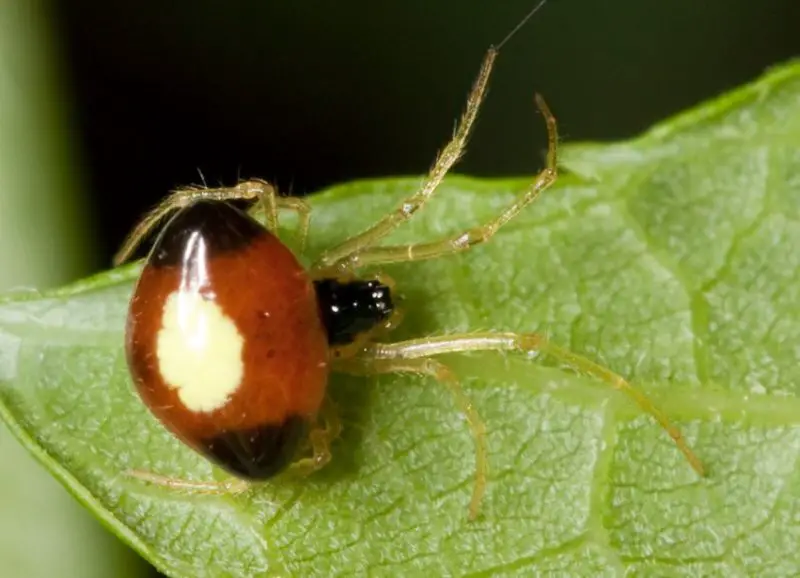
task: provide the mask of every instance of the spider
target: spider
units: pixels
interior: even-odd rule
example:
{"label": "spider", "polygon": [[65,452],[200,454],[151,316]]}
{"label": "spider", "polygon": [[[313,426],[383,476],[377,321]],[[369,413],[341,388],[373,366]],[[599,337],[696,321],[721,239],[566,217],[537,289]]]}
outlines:
{"label": "spider", "polygon": [[[431,336],[390,343],[384,339],[400,322],[401,313],[395,301],[395,283],[385,274],[364,273],[369,267],[447,257],[489,241],[499,230],[539,197],[557,178],[557,124],[542,96],[534,99],[547,125],[548,145],[545,167],[509,206],[488,221],[441,240],[403,245],[380,245],[381,241],[425,206],[462,153],[484,97],[492,68],[503,43],[488,50],[452,139],[439,154],[419,190],[369,228],[322,253],[307,270],[278,236],[279,209],[289,209],[299,215],[300,236],[305,240],[310,223],[310,206],[300,199],[280,196],[270,183],[255,179],[224,188],[187,187],[174,191],[135,227],[114,259],[116,264],[124,262],[147,236],[163,222],[132,295],[126,329],[126,358],[139,395],[155,416],[183,442],[234,476],[230,482],[188,482],[138,470],[130,473],[146,481],[178,488],[239,491],[288,469],[311,473],[331,460],[330,445],[342,429],[325,391],[331,371],[360,375],[407,373],[428,376],[446,386],[468,422],[475,444],[475,481],[469,508],[470,518],[476,517],[487,485],[488,456],[485,425],[451,369],[436,358],[442,354],[488,350],[544,353],[627,394],[668,433],[694,469],[702,475],[703,467],[680,433],[645,395],[618,375],[600,365],[560,347],[538,333],[484,332]],[[242,211],[233,201],[248,201],[250,208]],[[261,209],[265,213],[264,226],[253,215]]]}

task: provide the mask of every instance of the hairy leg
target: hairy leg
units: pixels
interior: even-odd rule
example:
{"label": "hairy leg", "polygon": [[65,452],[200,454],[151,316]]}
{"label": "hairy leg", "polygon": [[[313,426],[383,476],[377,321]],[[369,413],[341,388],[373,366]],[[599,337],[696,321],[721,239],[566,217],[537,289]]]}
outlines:
{"label": "hairy leg", "polygon": [[471,351],[493,351],[514,350],[522,352],[541,352],[571,367],[578,372],[590,375],[623,392],[645,412],[652,416],[674,441],[693,469],[701,476],[705,475],[705,470],[700,460],[687,444],[679,429],[672,424],[664,413],[659,409],[639,390],[613,371],[586,358],[554,344],[541,335],[531,333],[491,332],[479,332],[467,334],[458,334],[436,337],[429,337],[388,344],[371,344],[363,355],[370,356],[378,362],[383,361],[396,362],[425,359],[435,355]]}
{"label": "hairy leg", "polygon": [[457,126],[453,137],[437,157],[421,187],[415,194],[403,201],[398,208],[361,233],[324,252],[314,266],[315,270],[344,270],[350,268],[352,261],[356,261],[358,254],[379,241],[411,217],[431,198],[449,170],[462,156],[471,130],[485,95],[487,85],[498,51],[494,48],[490,48],[485,57],[477,78],[468,97],[466,108]]}

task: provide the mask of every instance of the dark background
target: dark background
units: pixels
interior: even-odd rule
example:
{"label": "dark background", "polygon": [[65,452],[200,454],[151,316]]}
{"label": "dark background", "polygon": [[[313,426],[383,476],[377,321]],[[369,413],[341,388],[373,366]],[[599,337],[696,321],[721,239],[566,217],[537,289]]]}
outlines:
{"label": "dark background", "polygon": [[[487,46],[500,40],[534,4],[533,0],[407,1],[341,0],[270,1],[264,0],[143,0],[124,2],[62,0],[56,12],[67,77],[73,91],[75,143],[85,159],[97,228],[97,268],[107,268],[112,253],[140,214],[175,186],[200,182],[199,169],[210,184],[234,184],[239,177],[260,177],[276,182],[283,191],[303,195],[335,183],[358,178],[423,173],[450,134]],[[531,102],[534,91],[543,92],[558,118],[566,141],[619,139],[633,136],[658,120],[760,75],[766,68],[800,53],[800,2],[793,0],[746,1],[742,0],[551,0],[502,52],[469,153],[457,172],[486,176],[534,173],[540,164],[545,134]]]}
{"label": "dark background", "polygon": [[[284,192],[307,194],[332,184],[358,178],[423,173],[450,134],[487,46],[500,40],[533,5],[533,0],[422,1],[329,0],[281,1],[142,0],[127,2],[61,0],[56,6],[56,30],[73,108],[74,145],[83,159],[96,217],[96,268],[106,268],[115,249],[139,215],[175,186],[200,182],[199,169],[210,184],[233,184],[240,177],[262,177],[277,183]],[[800,54],[800,2],[796,0],[552,0],[501,53],[491,89],[468,154],[457,172],[486,176],[532,174],[540,164],[545,132],[531,102],[535,90],[543,93],[559,119],[564,141],[630,138],[657,121],[754,78],[770,66]]]}

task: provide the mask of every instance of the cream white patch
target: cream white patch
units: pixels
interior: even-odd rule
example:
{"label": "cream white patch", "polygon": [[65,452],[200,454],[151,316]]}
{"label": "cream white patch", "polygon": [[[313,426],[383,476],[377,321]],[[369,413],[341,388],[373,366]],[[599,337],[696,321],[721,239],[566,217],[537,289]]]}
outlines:
{"label": "cream white patch", "polygon": [[175,291],[167,298],[163,310],[162,325],[157,338],[157,353],[161,374],[168,385],[178,390],[179,399],[189,410],[197,412],[210,412],[223,407],[240,385],[244,374],[242,355],[244,340],[233,321],[227,317],[216,303],[205,299],[196,291]]}

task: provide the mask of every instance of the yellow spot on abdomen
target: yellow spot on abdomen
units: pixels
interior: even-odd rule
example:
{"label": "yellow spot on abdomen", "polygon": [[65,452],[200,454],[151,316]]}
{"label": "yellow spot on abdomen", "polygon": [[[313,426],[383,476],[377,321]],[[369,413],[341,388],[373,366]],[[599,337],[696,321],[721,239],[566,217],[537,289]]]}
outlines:
{"label": "yellow spot on abdomen", "polygon": [[227,317],[216,303],[205,299],[196,292],[176,291],[167,298],[163,310],[162,325],[157,338],[157,355],[161,373],[168,386],[177,389],[179,397],[188,410],[198,412],[210,412],[223,407],[240,385],[244,374],[242,355],[244,341],[233,321]]}

